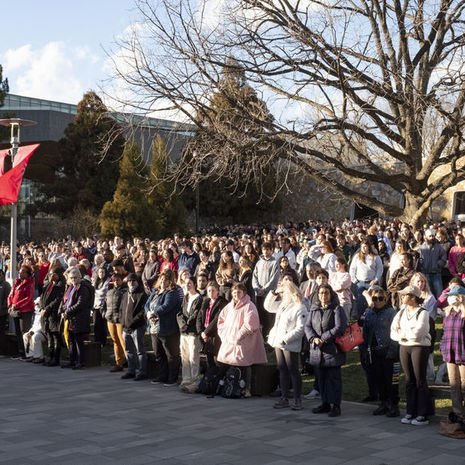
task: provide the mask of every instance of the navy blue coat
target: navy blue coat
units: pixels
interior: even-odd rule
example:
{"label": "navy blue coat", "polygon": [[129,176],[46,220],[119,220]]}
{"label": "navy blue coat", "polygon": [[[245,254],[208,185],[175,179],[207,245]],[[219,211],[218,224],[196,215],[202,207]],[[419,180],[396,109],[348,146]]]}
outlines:
{"label": "navy blue coat", "polygon": [[156,307],[155,306],[154,312],[157,316],[159,320],[159,329],[158,336],[165,337],[179,334],[179,328],[177,320],[177,315],[181,310],[181,300],[177,289],[167,290],[159,294]]}
{"label": "navy blue coat", "polygon": [[392,307],[388,307],[378,311],[371,308],[367,310],[363,325],[363,336],[364,340],[359,349],[366,352],[376,338],[377,347],[385,352],[385,357],[389,359],[398,359],[398,343],[390,339],[390,332],[391,324],[396,312]]}
{"label": "navy blue coat", "polygon": [[[348,322],[345,312],[342,307],[338,305],[337,297],[334,295],[329,306],[323,309],[319,301],[312,304],[305,325],[305,332],[310,344],[310,364],[314,366],[327,367],[335,367],[343,365],[346,359],[346,355],[338,346],[335,342],[336,338],[343,335],[347,327]],[[324,342],[321,348],[312,342],[314,338],[321,338]]]}

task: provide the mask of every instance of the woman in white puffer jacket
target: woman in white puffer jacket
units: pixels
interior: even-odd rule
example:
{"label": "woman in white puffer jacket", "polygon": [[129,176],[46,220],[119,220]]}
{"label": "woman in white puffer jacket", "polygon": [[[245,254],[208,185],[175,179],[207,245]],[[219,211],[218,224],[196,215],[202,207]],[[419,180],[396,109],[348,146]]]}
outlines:
{"label": "woman in white puffer jacket", "polygon": [[288,398],[290,383],[292,381],[294,401],[291,407],[295,410],[302,410],[301,393],[301,377],[299,369],[299,356],[307,313],[307,308],[303,301],[303,297],[298,287],[291,280],[283,279],[276,290],[268,293],[263,306],[268,312],[276,314],[275,323],[268,336],[268,343],[275,348],[277,363],[280,375],[281,399],[275,403],[274,408],[285,408],[290,406]]}

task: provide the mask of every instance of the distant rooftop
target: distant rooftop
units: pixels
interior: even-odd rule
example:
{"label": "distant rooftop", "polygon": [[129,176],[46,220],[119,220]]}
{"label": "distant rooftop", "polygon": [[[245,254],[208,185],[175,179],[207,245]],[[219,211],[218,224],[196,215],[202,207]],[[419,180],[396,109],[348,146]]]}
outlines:
{"label": "distant rooftop", "polygon": [[4,104],[1,108],[2,111],[27,110],[47,110],[58,111],[63,113],[76,114],[77,112],[77,105],[35,98],[28,97],[12,94],[7,94],[5,97]]}
{"label": "distant rooftop", "polygon": [[[34,110],[53,111],[74,115],[77,113],[77,105],[54,101],[36,98],[22,96],[10,93],[5,96],[4,104],[1,108],[1,112],[28,111]],[[195,131],[195,125],[182,123],[175,121],[149,117],[135,114],[121,113],[114,113],[114,118],[121,123],[131,123],[143,128],[149,128],[168,131],[173,131],[188,136],[192,136]]]}

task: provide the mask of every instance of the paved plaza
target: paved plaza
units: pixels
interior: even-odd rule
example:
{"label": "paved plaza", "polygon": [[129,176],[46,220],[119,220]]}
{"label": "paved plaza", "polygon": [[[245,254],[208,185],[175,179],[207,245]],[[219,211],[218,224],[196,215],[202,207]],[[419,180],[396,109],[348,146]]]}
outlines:
{"label": "paved plaza", "polygon": [[221,464],[268,465],[314,464],[323,465],[378,465],[411,464],[446,465],[465,464],[465,441],[449,439],[438,435],[438,423],[425,427],[402,425],[399,420],[372,416],[373,406],[350,403],[343,403],[341,417],[332,419],[324,415],[311,414],[311,409],[317,402],[304,401],[305,409],[299,412],[272,409],[274,399],[254,397],[250,399],[230,400],[181,393],[178,389],[152,385],[148,382],[123,381],[118,374],[110,374],[107,367],[76,371],[37,366],[0,357],[1,414],[0,464],[58,464],[62,465],[113,464],[217,465]]}

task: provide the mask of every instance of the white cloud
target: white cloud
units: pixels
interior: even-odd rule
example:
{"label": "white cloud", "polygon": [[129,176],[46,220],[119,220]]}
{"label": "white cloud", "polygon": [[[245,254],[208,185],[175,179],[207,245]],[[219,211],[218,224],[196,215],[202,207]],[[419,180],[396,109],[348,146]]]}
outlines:
{"label": "white cloud", "polygon": [[98,61],[98,57],[92,54],[86,46],[71,47],[61,41],[52,41],[39,48],[34,49],[30,43],[15,49],[9,49],[0,56],[0,61],[4,68],[4,76],[8,78],[11,92],[15,94],[70,103],[76,103],[80,101],[84,92],[88,90],[87,86],[92,87],[96,85],[88,80],[88,69]]}
{"label": "white cloud", "polygon": [[86,61],[85,60],[89,61],[94,64],[98,62],[100,59],[99,57],[91,52],[88,46],[79,46],[74,48],[74,53],[77,59]]}
{"label": "white cloud", "polygon": [[32,58],[32,54],[31,45],[27,44],[17,49],[10,49],[5,52],[3,56],[3,64],[4,68],[13,71],[22,67],[26,65]]}

